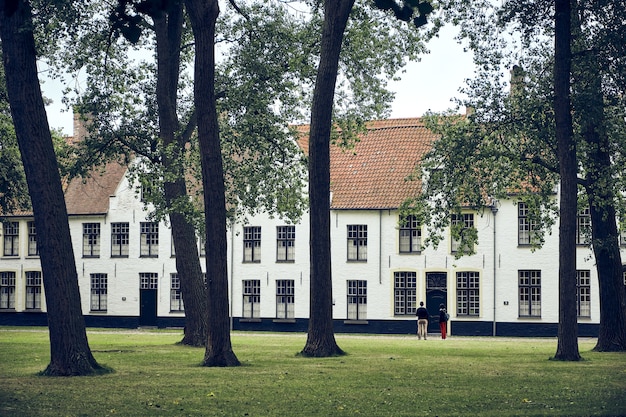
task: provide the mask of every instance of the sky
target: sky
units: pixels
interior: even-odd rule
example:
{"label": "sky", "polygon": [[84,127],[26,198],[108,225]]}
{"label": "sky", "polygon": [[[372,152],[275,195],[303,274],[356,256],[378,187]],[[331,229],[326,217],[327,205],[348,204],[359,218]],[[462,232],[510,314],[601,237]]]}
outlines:
{"label": "sky", "polygon": [[[453,98],[460,97],[459,88],[463,86],[466,79],[473,76],[474,67],[471,53],[464,52],[462,47],[453,38],[456,32],[453,27],[443,27],[439,37],[428,42],[428,48],[431,52],[421,57],[421,61],[409,63],[406,67],[401,81],[391,81],[388,88],[395,93],[395,99],[392,104],[391,118],[397,118],[420,117],[427,111],[441,112],[454,107]],[[42,86],[43,94],[54,101],[47,108],[48,119],[51,128],[61,129],[65,135],[73,135],[73,115],[67,111],[61,101],[63,85],[53,80],[46,80]]]}

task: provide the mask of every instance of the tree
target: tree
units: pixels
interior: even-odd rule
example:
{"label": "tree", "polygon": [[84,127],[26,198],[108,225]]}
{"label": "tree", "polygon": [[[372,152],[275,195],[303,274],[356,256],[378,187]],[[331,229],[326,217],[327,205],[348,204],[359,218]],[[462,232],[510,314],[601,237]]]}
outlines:
{"label": "tree", "polygon": [[311,279],[309,325],[307,341],[302,351],[302,355],[323,357],[344,354],[335,341],[332,317],[332,288],[330,238],[330,143],[335,85],[337,77],[342,40],[349,16],[355,0],[324,1],[324,22],[322,32],[320,63],[319,63],[312,106],[309,149],[310,243],[309,241]]}
{"label": "tree", "polygon": [[233,352],[230,336],[228,301],[227,251],[226,234],[226,215],[224,175],[220,144],[217,110],[215,96],[215,32],[219,8],[217,0],[184,0],[194,36],[195,44],[194,84],[194,100],[198,121],[198,133],[202,170],[206,232],[206,251],[211,254],[206,266],[207,286],[209,294],[208,305],[209,321],[207,342],[204,360],[204,366],[237,366],[241,364]]}
{"label": "tree", "polygon": [[576,283],[573,278],[576,274],[576,235],[577,211],[577,171],[576,148],[573,136],[570,96],[571,50],[571,13],[570,0],[555,0],[555,48],[554,71],[554,103],[555,125],[561,189],[560,193],[559,258],[559,319],[557,351],[554,359],[572,361],[579,360],[576,303]]}
{"label": "tree", "polygon": [[87,339],[84,320],[81,309],[78,281],[60,176],[38,80],[36,62],[37,55],[33,31],[32,11],[29,2],[20,0],[5,0],[0,3],[0,34],[2,41],[3,59],[9,102],[33,208],[38,238],[46,298],[50,343],[51,360],[43,374],[53,376],[86,375],[102,370],[90,351]]}
{"label": "tree", "polygon": [[[156,220],[169,216],[177,254],[176,258],[186,316],[184,343],[198,346],[206,344],[204,287],[193,228],[200,234],[204,233],[204,225],[199,214],[201,207],[193,197],[201,195],[202,178],[196,178],[199,168],[197,139],[194,133],[196,117],[188,92],[187,68],[192,42],[188,27],[182,19],[182,3],[174,1],[155,4],[128,1],[120,2],[110,13],[111,26],[98,23],[98,13],[87,27],[85,35],[76,42],[84,46],[77,55],[72,47],[67,60],[71,69],[88,72],[87,89],[82,95],[80,107],[84,113],[90,114],[91,136],[83,142],[86,157],[80,162],[88,166],[129,151],[142,156],[141,163],[131,165],[132,176],[154,191],[146,198],[155,209],[151,214]],[[302,52],[299,43],[300,29],[287,20],[282,12],[264,4],[241,8],[229,19],[222,19],[220,43],[224,57],[219,68],[218,89],[222,153],[227,179],[227,197],[230,221],[261,209],[296,222],[303,210],[303,165],[299,150],[285,126],[299,103],[296,80],[300,77],[294,56]],[[145,59],[137,63],[130,52],[136,48],[148,48],[154,53],[157,66]],[[187,229],[186,236],[180,239],[180,229]]]}
{"label": "tree", "polygon": [[[165,150],[162,161],[167,174],[163,186],[165,192],[166,206],[172,208],[180,206],[184,207],[189,203],[185,165],[180,163],[192,128],[181,129],[177,113],[178,82],[180,69],[180,55],[184,16],[182,2],[175,1],[164,4],[170,6],[163,10],[155,10],[152,14],[156,39],[157,79],[156,92],[160,135]],[[169,211],[169,216],[176,255],[176,268],[180,276],[181,292],[185,306],[185,333],[181,343],[193,346],[202,346],[206,344],[208,320],[207,297],[196,241],[196,231],[194,225],[187,217],[186,210],[174,210]]]}
{"label": "tree", "polygon": [[[600,324],[598,341],[594,349],[598,351],[626,351],[626,294],[623,290],[623,277],[617,221],[621,190],[625,190],[624,183],[618,179],[623,177],[624,139],[624,106],[614,115],[615,92],[623,97],[626,86],[624,78],[626,51],[618,40],[626,35],[626,28],[619,20],[624,18],[616,2],[609,2],[603,5],[581,3],[572,15],[573,49],[573,73],[574,84],[573,95],[576,121],[580,128],[581,141],[579,146],[584,152],[582,163],[585,175],[578,180],[587,196],[592,226],[591,235],[591,245],[594,251],[599,278],[600,306]],[[623,219],[624,205],[621,200],[621,215]]]}
{"label": "tree", "polygon": [[[301,354],[305,356],[324,357],[344,354],[335,341],[332,317],[332,282],[330,240],[330,149],[333,126],[333,113],[336,85],[344,36],[355,1],[351,0],[323,1],[324,22],[322,26],[320,55],[313,97],[309,138],[310,254],[310,308],[308,334],[307,340]],[[391,10],[397,18],[403,21],[411,21],[417,8],[419,12],[413,23],[418,27],[426,23],[426,15],[433,10],[429,3],[420,3],[416,6],[412,6],[412,2],[405,2],[402,7],[394,1],[378,1],[375,6],[383,10]]]}

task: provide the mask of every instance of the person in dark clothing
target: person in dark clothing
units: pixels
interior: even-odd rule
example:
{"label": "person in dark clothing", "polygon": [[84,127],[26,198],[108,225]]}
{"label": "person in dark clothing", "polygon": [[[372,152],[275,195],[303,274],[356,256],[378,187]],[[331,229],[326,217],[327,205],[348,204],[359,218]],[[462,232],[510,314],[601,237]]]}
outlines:
{"label": "person in dark clothing", "polygon": [[428,317],[429,315],[427,310],[424,306],[423,301],[421,301],[420,306],[416,311],[417,320],[418,328],[417,332],[418,336],[418,339],[424,338],[425,341],[427,338],[427,333]]}
{"label": "person in dark clothing", "polygon": [[441,335],[442,339],[446,339],[447,327],[448,315],[444,304],[442,302],[439,307],[439,322],[441,331]]}

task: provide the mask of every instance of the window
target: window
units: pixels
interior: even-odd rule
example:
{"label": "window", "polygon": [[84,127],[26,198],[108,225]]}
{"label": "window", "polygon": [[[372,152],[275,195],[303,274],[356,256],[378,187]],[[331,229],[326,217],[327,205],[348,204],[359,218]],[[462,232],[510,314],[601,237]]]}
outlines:
{"label": "window", "polygon": [[205,257],[206,255],[206,240],[204,236],[201,236],[199,239],[199,256],[201,257]]}
{"label": "window", "polygon": [[577,215],[576,241],[576,245],[589,245],[591,242],[591,226],[590,209],[586,208],[579,211]]}
{"label": "window", "polygon": [[590,270],[576,270],[577,280],[576,286],[577,290],[577,317],[591,317],[591,285]]}
{"label": "window", "polygon": [[260,318],[260,280],[243,280],[243,318]]}
{"label": "window", "polygon": [[26,309],[41,309],[42,280],[41,271],[26,271]]}
{"label": "window", "polygon": [[620,246],[626,246],[626,229],[620,231]]}
{"label": "window", "polygon": [[100,223],[83,223],[83,257],[100,257]]}
{"label": "window", "polygon": [[4,247],[3,256],[19,256],[19,222],[3,222],[4,238]]}
{"label": "window", "polygon": [[158,257],[159,231],[159,224],[154,222],[140,222],[140,257]]}
{"label": "window", "polygon": [[142,202],[150,202],[154,199],[155,193],[159,192],[157,181],[154,177],[141,177],[140,200]]}
{"label": "window", "polygon": [[111,257],[129,257],[129,223],[111,223]]}
{"label": "window", "polygon": [[399,249],[400,253],[420,253],[421,251],[422,238],[421,231],[421,226],[415,216],[410,215],[400,220],[399,243]]}
{"label": "window", "polygon": [[140,278],[140,289],[144,290],[153,289],[158,289],[158,274],[156,273],[141,273],[139,274]]}
{"label": "window", "polygon": [[173,235],[173,230],[170,235],[170,245],[171,257],[176,257],[176,252],[174,240]]}
{"label": "window", "polygon": [[367,261],[367,225],[348,225],[347,251],[347,257],[348,261]]}
{"label": "window", "polygon": [[261,227],[257,226],[252,227],[244,227],[244,257],[243,262],[261,262]]}
{"label": "window", "polygon": [[529,245],[537,243],[537,227],[536,222],[529,218],[529,210],[527,204],[519,201],[518,206],[518,245]]}
{"label": "window", "polygon": [[295,280],[276,280],[276,317],[280,319],[291,319],[295,318],[294,282]]}
{"label": "window", "polygon": [[416,311],[416,272],[394,272],[394,315],[414,315]]}
{"label": "window", "polygon": [[479,272],[469,272],[457,272],[457,315],[464,316],[479,316],[480,310],[480,276]]}
{"label": "window", "polygon": [[0,272],[0,309],[15,309],[15,298],[16,276],[15,272],[5,271]]}
{"label": "window", "polygon": [[541,317],[541,270],[518,270],[519,286],[519,317]]}
{"label": "window", "polygon": [[170,311],[180,311],[180,312],[184,311],[184,307],[180,285],[180,280],[177,273],[170,273],[170,280],[171,283],[170,288]]}
{"label": "window", "polygon": [[90,274],[91,286],[91,311],[107,311],[107,295],[108,279],[107,274],[103,273],[96,273]]}
{"label": "window", "polygon": [[281,262],[293,262],[295,259],[295,226],[277,226],[277,261]]}
{"label": "window", "polygon": [[367,316],[367,281],[363,280],[350,280],[346,283],[348,284],[347,307],[348,307],[347,314],[347,320],[366,320]]}
{"label": "window", "polygon": [[454,228],[461,228],[460,232],[460,236],[458,239],[454,237],[451,238],[451,253],[457,253],[461,248],[465,249],[462,251],[472,251],[473,249],[469,242],[465,242],[465,236],[467,233],[467,231],[474,228],[474,213],[464,213],[460,214],[451,214],[451,226]]}
{"label": "window", "polygon": [[30,221],[27,223],[28,233],[28,256],[39,256],[39,250],[37,244],[36,230],[34,221]]}

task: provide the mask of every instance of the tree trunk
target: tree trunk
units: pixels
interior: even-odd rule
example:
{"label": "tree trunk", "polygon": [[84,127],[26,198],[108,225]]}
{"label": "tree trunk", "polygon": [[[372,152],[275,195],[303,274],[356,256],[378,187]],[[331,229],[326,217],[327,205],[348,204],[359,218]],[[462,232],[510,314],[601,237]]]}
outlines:
{"label": "tree trunk", "polygon": [[236,366],[240,364],[232,349],[230,334],[229,303],[227,264],[226,216],[224,176],[215,99],[215,53],[214,49],[216,21],[219,13],[218,0],[186,0],[185,2],[194,35],[195,45],[194,90],[194,100],[198,121],[198,136],[200,147],[204,195],[206,231],[206,264],[209,320],[207,342],[204,360],[204,366]]}
{"label": "tree trunk", "polygon": [[600,326],[596,351],[626,351],[626,294],[623,290],[623,276],[615,207],[615,181],[613,175],[609,138],[603,126],[605,121],[603,93],[598,61],[594,51],[583,46],[581,52],[577,54],[579,65],[575,66],[580,78],[585,80],[577,90],[580,95],[580,108],[582,131],[586,153],[584,170],[587,174],[585,183],[589,202],[592,231],[592,246],[595,254],[599,283],[600,309]]}
{"label": "tree trunk", "polygon": [[595,351],[626,351],[626,294],[623,290],[623,276],[616,213],[616,187],[610,139],[606,131],[605,105],[600,66],[597,49],[589,44],[589,39],[581,32],[581,12],[577,11],[573,16],[572,28],[575,56],[572,67],[576,113],[579,114],[585,157],[583,161],[586,177],[583,182],[588,196],[591,220],[592,242],[598,275],[600,306],[600,327]]}
{"label": "tree trunk", "polygon": [[331,263],[330,218],[330,139],[332,124],[332,113],[341,47],[344,33],[354,0],[325,0],[324,5],[324,21],[321,44],[321,53],[314,92],[311,117],[309,150],[310,239],[310,313],[307,342],[301,354],[305,356],[323,357],[344,354],[335,341],[332,314],[332,286]]}
{"label": "tree trunk", "polygon": [[579,360],[576,302],[576,233],[577,211],[577,174],[576,149],[573,137],[570,96],[571,52],[571,7],[570,0],[555,0],[555,21],[554,106],[556,125],[556,135],[561,184],[560,200],[559,251],[559,318],[557,351],[554,358],[558,360],[574,361]]}
{"label": "tree trunk", "polygon": [[626,351],[626,295],[624,288],[622,267],[615,216],[615,210],[612,204],[607,202],[614,201],[614,195],[603,195],[592,189],[594,185],[590,185],[587,190],[590,202],[590,210],[592,222],[592,239],[599,281],[600,311],[600,324],[597,344],[593,350],[607,352]]}
{"label": "tree trunk", "polygon": [[0,31],[8,95],[16,133],[21,154],[34,213],[41,262],[49,328],[51,361],[43,374],[54,376],[87,375],[101,368],[92,355],[87,340],[84,318],[82,314],[78,282],[65,202],[60,177],[37,74],[35,44],[33,35],[31,10],[28,2],[20,0],[0,1]]}
{"label": "tree trunk", "polygon": [[165,171],[173,180],[165,180],[164,188],[167,205],[173,212],[169,214],[174,245],[176,252],[176,267],[180,282],[182,296],[185,308],[185,326],[182,344],[193,346],[206,346],[208,317],[207,310],[207,295],[196,242],[196,230],[183,213],[175,212],[176,201],[188,199],[184,165],[180,160],[185,151],[185,141],[179,133],[180,126],[177,114],[177,98],[180,67],[180,52],[183,23],[183,11],[182,4],[174,4],[166,11],[158,12],[153,18],[157,44],[157,98],[160,134],[165,148],[163,160]]}

